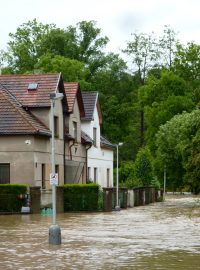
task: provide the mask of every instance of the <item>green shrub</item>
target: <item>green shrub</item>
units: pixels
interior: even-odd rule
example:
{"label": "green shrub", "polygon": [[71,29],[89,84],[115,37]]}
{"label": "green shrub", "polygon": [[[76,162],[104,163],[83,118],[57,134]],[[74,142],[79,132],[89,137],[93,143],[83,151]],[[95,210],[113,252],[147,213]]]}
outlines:
{"label": "green shrub", "polygon": [[27,193],[27,189],[28,187],[27,185],[13,184],[0,184],[0,212],[20,212],[23,205],[24,201],[19,198],[19,195]]}
{"label": "green shrub", "polygon": [[148,147],[147,146],[140,149],[137,154],[136,159],[134,163],[134,170],[135,178],[141,181],[144,186],[146,186],[150,185],[153,178],[153,159],[150,151]]}
{"label": "green shrub", "polygon": [[100,189],[99,185],[95,184],[67,184],[63,186],[64,188],[64,211],[85,211],[98,210],[98,202]]}

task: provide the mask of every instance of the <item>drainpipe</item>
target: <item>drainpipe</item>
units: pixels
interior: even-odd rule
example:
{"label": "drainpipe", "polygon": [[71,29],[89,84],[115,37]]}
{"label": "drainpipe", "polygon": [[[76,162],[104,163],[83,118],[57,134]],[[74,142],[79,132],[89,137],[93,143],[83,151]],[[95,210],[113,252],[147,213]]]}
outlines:
{"label": "drainpipe", "polygon": [[69,146],[70,160],[72,160],[72,152],[71,149],[73,145],[74,147],[75,141],[74,139],[72,145]]}

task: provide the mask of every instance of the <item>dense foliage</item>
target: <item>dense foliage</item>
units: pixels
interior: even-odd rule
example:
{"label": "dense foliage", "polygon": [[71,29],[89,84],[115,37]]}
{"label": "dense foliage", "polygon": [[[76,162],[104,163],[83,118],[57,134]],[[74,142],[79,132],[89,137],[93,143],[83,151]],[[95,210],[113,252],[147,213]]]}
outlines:
{"label": "dense foliage", "polygon": [[0,212],[21,212],[21,207],[22,207],[24,202],[19,197],[20,194],[24,194],[27,193],[27,185],[11,184],[0,184]]}
{"label": "dense foliage", "polygon": [[184,45],[179,42],[175,31],[168,26],[164,27],[162,35],[158,37],[153,33],[149,34],[141,33],[133,33],[126,47],[122,50],[129,64],[118,54],[112,52],[106,53],[105,48],[109,41],[108,37],[104,36],[94,21],[83,21],[74,26],[69,26],[64,29],[59,28],[53,24],[42,24],[35,20],[22,24],[15,33],[11,33],[7,51],[1,52],[0,59],[3,66],[2,73],[62,72],[65,81],[79,81],[82,90],[100,92],[100,99],[103,115],[103,122],[102,131],[113,143],[124,142],[123,146],[119,149],[120,161],[120,181],[129,185],[147,184],[158,181],[163,182],[163,167],[167,165],[167,187],[173,190],[181,188],[191,190],[196,193],[200,191],[199,150],[200,137],[198,129],[199,121],[198,117],[200,94],[200,45],[190,42]]}
{"label": "dense foliage", "polygon": [[64,188],[64,211],[81,211],[98,210],[98,205],[99,195],[100,189],[99,191],[99,186],[95,184],[80,184],[82,185],[76,184],[67,184],[63,186]]}

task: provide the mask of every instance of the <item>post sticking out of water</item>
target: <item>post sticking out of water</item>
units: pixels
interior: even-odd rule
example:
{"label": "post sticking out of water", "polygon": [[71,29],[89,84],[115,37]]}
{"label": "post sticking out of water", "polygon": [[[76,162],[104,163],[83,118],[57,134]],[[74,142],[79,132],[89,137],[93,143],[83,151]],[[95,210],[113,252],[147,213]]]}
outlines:
{"label": "post sticking out of water", "polygon": [[163,199],[165,202],[166,188],[166,163],[164,166],[164,186],[163,195]]}
{"label": "post sticking out of water", "polygon": [[116,204],[115,209],[116,211],[120,211],[120,207],[119,194],[119,178],[118,165],[118,161],[119,157],[118,157],[119,155],[118,151],[118,147],[123,145],[123,143],[121,142],[116,145],[117,151],[117,170],[116,175],[117,173],[116,178]]}
{"label": "post sticking out of water", "polygon": [[[54,182],[52,185],[52,199],[53,217],[52,224],[49,229],[49,244],[56,245],[60,245],[61,243],[61,230],[59,226],[59,225],[56,224],[56,185]],[[62,99],[63,95],[64,94],[58,93],[52,93],[51,95],[50,93],[51,107],[51,118],[52,136],[52,175],[55,175],[55,142],[54,123],[54,110],[55,100],[60,99]]]}

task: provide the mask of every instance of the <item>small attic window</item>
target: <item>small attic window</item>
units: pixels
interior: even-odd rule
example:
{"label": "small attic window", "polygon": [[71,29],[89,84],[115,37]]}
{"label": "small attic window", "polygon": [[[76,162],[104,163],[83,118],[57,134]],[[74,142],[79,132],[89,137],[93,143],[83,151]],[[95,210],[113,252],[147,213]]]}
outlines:
{"label": "small attic window", "polygon": [[38,83],[29,83],[28,86],[28,91],[32,91],[37,90],[38,86]]}

